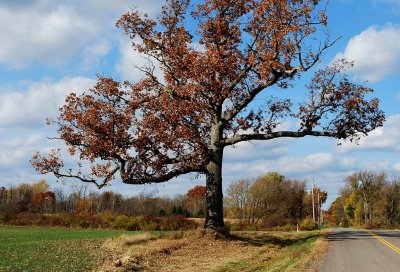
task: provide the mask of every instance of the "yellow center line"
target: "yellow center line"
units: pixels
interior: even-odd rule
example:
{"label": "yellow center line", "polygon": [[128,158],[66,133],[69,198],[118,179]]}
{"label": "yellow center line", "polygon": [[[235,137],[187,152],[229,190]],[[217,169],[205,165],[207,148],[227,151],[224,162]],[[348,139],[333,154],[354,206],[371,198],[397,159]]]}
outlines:
{"label": "yellow center line", "polygon": [[377,235],[371,231],[367,230],[364,230],[367,232],[376,239],[391,249],[399,254],[400,254],[400,248],[397,247],[381,237]]}

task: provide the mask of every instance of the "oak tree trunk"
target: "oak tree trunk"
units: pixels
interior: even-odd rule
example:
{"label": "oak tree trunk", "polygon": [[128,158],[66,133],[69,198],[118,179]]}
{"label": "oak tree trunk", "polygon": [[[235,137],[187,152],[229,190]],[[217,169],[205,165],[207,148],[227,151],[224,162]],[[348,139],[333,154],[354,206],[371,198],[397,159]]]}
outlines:
{"label": "oak tree trunk", "polygon": [[[224,227],[223,214],[223,203],[222,180],[222,160],[219,162],[210,162],[207,167],[206,182],[206,213],[205,228],[214,230],[218,232],[222,231]],[[222,151],[220,155],[222,157]]]}
{"label": "oak tree trunk", "polygon": [[213,230],[219,232],[223,231],[224,226],[223,213],[223,202],[222,179],[222,171],[223,151],[223,147],[220,146],[220,142],[222,138],[222,128],[218,124],[218,122],[215,122],[211,129],[211,143],[210,148],[211,156],[209,164],[207,165],[206,182],[206,213],[205,228]]}

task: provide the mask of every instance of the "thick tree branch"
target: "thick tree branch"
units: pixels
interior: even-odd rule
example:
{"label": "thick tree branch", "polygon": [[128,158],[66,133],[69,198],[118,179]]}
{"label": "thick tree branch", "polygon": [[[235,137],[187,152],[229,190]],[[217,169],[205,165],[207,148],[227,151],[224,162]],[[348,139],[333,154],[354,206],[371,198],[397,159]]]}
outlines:
{"label": "thick tree branch", "polygon": [[299,138],[307,136],[313,136],[332,137],[336,137],[337,135],[338,134],[332,132],[316,131],[302,130],[304,131],[283,131],[273,132],[262,134],[256,133],[252,134],[248,134],[236,135],[230,138],[225,139],[223,142],[223,146],[228,146],[236,144],[240,142],[254,140],[270,140],[276,138],[288,137],[291,138]]}
{"label": "thick tree branch", "polygon": [[165,182],[171,179],[184,174],[195,173],[205,173],[206,170],[202,167],[185,167],[181,168],[175,169],[167,173],[159,175],[147,175],[143,177],[138,178],[132,177],[128,177],[122,180],[123,183],[128,184],[141,184],[156,183],[160,183]]}

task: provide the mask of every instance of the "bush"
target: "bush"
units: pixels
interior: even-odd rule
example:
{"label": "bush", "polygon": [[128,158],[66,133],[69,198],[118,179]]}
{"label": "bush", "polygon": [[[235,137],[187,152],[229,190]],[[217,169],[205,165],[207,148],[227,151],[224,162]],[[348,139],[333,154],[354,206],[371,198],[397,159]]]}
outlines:
{"label": "bush", "polygon": [[101,218],[105,227],[109,227],[112,228],[115,223],[116,216],[110,212],[100,213],[100,218]]}
{"label": "bush", "polygon": [[287,225],[272,227],[274,228],[270,228],[271,231],[279,231],[286,232],[295,231],[297,229],[295,225],[289,224],[285,224]]}
{"label": "bush", "polygon": [[276,227],[280,227],[288,225],[292,225],[296,222],[292,219],[288,217],[286,217],[281,213],[274,213],[267,216],[263,217],[262,222],[262,228],[265,229],[273,229]]}
{"label": "bush", "polygon": [[257,224],[251,224],[247,222],[241,221],[233,223],[225,222],[226,226],[231,230],[229,231],[256,231],[260,230],[260,226]]}
{"label": "bush", "polygon": [[112,227],[116,229],[127,229],[129,227],[130,223],[130,218],[128,216],[124,215],[117,215],[116,217],[115,215],[114,221],[112,223]]}
{"label": "bush", "polygon": [[306,218],[302,221],[301,221],[300,225],[300,229],[303,230],[310,231],[308,230],[313,230],[317,229],[317,224],[310,218]]}
{"label": "bush", "polygon": [[159,224],[160,224],[160,230],[174,231],[179,230],[185,230],[194,229],[198,227],[199,225],[195,221],[188,219],[185,217],[181,215],[175,215],[171,216],[162,218]]}
{"label": "bush", "polygon": [[20,212],[22,213],[18,213],[11,217],[11,218],[8,223],[14,225],[22,226],[37,225],[41,225],[45,222],[45,218],[44,216],[40,214],[36,214],[29,212]]}
{"label": "bush", "polygon": [[63,226],[63,219],[61,215],[56,214],[52,214],[50,215],[46,215],[46,225],[49,226]]}
{"label": "bush", "polygon": [[128,225],[126,230],[131,231],[140,231],[142,228],[143,217],[141,216],[137,216],[135,217],[130,217],[129,221],[129,225]]}
{"label": "bush", "polygon": [[345,228],[349,227],[349,223],[347,219],[343,219],[339,224],[340,227],[345,227]]}
{"label": "bush", "polygon": [[12,214],[10,212],[6,212],[4,213],[0,213],[0,224],[11,224],[8,222],[10,222],[12,218]]}

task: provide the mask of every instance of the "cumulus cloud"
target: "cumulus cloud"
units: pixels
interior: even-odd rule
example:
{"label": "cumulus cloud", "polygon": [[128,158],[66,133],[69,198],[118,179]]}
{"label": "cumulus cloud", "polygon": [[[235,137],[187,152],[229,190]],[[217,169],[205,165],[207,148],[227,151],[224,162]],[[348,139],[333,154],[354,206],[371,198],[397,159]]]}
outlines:
{"label": "cumulus cloud", "polygon": [[13,10],[7,9],[0,7],[0,36],[3,37],[0,41],[0,62],[7,64],[14,68],[19,68],[34,60],[39,60],[51,63],[57,62],[77,52],[80,47],[92,37],[95,30],[95,25],[91,22],[75,14],[71,8],[60,6],[53,10],[44,12],[33,12],[29,9]]}
{"label": "cumulus cloud", "polygon": [[242,142],[233,147],[229,147],[225,148],[224,158],[226,162],[243,161],[250,161],[262,159],[275,159],[283,156],[287,154],[288,150],[288,146],[294,139],[273,139],[275,140],[267,141]]}
{"label": "cumulus cloud", "polygon": [[154,67],[154,73],[162,83],[163,79],[163,74],[156,60],[149,59],[149,57],[142,54],[134,50],[131,45],[131,41],[127,39],[121,39],[119,46],[119,57],[115,67],[117,72],[119,73],[124,80],[130,80],[131,82],[135,82],[143,78],[144,74],[139,68],[150,67]]}
{"label": "cumulus cloud", "polygon": [[56,82],[47,79],[32,83],[23,90],[2,90],[0,93],[0,168],[1,176],[0,185],[7,186],[11,183],[25,182],[45,178],[51,181],[55,181],[54,177],[48,175],[44,177],[35,172],[29,161],[34,152],[41,150],[47,150],[55,147],[59,147],[59,142],[51,141],[46,138],[55,134],[54,128],[47,127],[45,123],[46,118],[56,118],[58,114],[58,109],[63,103],[67,94],[71,92],[81,93],[91,87],[96,82],[92,79],[83,77],[67,77]]}
{"label": "cumulus cloud", "polygon": [[67,77],[58,82],[53,82],[49,80],[45,80],[33,83],[25,90],[16,91],[12,90],[7,91],[3,90],[0,94],[0,127],[16,127],[23,126],[30,127],[43,125],[46,117],[57,117],[58,109],[63,103],[67,94],[73,92],[80,93],[90,88],[95,83],[93,79],[82,77]]}
{"label": "cumulus cloud", "polygon": [[396,163],[395,162],[392,166],[393,170],[400,172],[400,162]]}
{"label": "cumulus cloud", "polygon": [[349,60],[354,62],[353,73],[362,80],[366,80],[372,82],[378,81],[389,75],[396,73],[400,65],[400,26],[389,24],[381,28],[374,26],[372,26],[352,38],[348,43],[344,51],[339,53],[335,58],[340,58],[344,57]]}
{"label": "cumulus cloud", "polygon": [[84,50],[83,55],[82,68],[85,70],[89,70],[97,66],[101,61],[111,50],[111,43],[106,40],[102,40],[97,42],[96,42],[87,46]]}
{"label": "cumulus cloud", "polygon": [[389,116],[383,127],[380,127],[369,133],[369,135],[363,138],[361,138],[358,144],[347,141],[343,143],[337,147],[340,152],[348,152],[357,150],[370,151],[387,151],[400,152],[400,115],[395,115]]}
{"label": "cumulus cloud", "polygon": [[224,173],[229,176],[233,175],[246,177],[253,176],[258,176],[270,171],[276,171],[285,175],[291,176],[296,175],[302,175],[302,174],[315,172],[329,167],[333,163],[334,159],[333,155],[329,153],[316,153],[301,157],[291,157],[287,156],[276,160],[259,160],[251,162],[242,162],[224,163]]}
{"label": "cumulus cloud", "polygon": [[134,1],[118,0],[113,1],[103,0],[94,0],[82,1],[74,0],[66,2],[47,0],[33,0],[31,1],[0,1],[0,8],[0,50],[0,62],[12,68],[21,68],[35,60],[52,64],[65,61],[75,54],[85,49],[95,51],[96,47],[93,43],[101,42],[97,46],[97,55],[100,56],[98,49],[103,46],[102,53],[110,51],[105,49],[101,39],[115,39],[117,33],[122,33],[115,28],[115,22],[124,12],[129,11],[132,5],[154,15],[160,8],[160,0],[142,1],[144,0]]}
{"label": "cumulus cloud", "polygon": [[348,157],[340,159],[339,164],[342,168],[346,169],[350,169],[355,168],[353,167],[357,165],[357,159],[353,157]]}
{"label": "cumulus cloud", "polygon": [[36,131],[35,133],[28,129],[15,129],[12,135],[5,133],[1,133],[0,147],[0,168],[4,168],[21,166],[28,163],[29,158],[33,154],[33,150],[38,144],[41,140],[42,141],[45,137],[42,132]]}
{"label": "cumulus cloud", "polygon": [[129,80],[134,82],[143,77],[143,73],[138,70],[137,67],[141,67],[146,62],[143,56],[137,52],[134,51],[131,46],[131,42],[127,39],[121,39],[119,46],[119,58],[115,68],[116,70],[121,76],[125,80]]}

